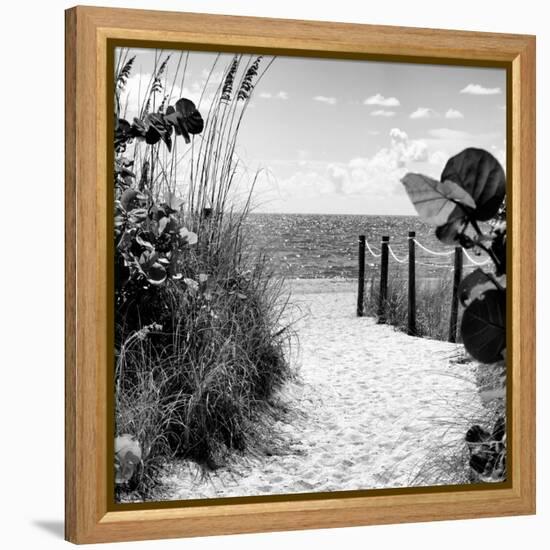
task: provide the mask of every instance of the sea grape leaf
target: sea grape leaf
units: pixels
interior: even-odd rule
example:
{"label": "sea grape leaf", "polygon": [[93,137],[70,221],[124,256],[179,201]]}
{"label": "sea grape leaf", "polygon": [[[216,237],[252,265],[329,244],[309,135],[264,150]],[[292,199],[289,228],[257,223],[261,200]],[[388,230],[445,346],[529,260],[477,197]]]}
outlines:
{"label": "sea grape leaf", "polygon": [[143,120],[142,120],[134,116],[133,122],[130,129],[131,137],[133,137],[141,139],[145,139],[148,127]]}
{"label": "sea grape leaf", "polygon": [[127,141],[133,137],[130,124],[127,120],[123,119],[119,119],[116,121],[115,132],[115,149],[120,149]]}
{"label": "sea grape leaf", "polygon": [[480,448],[476,453],[472,453],[470,459],[469,464],[472,470],[481,476],[485,476],[489,475],[490,470],[494,467],[495,461],[495,453],[490,450],[487,446]]}
{"label": "sea grape leaf", "polygon": [[177,195],[171,191],[167,191],[164,196],[164,200],[169,209],[175,212],[179,211],[183,204],[184,200],[177,197]]}
{"label": "sea grape leaf", "polygon": [[145,273],[157,262],[158,255],[155,251],[151,251],[146,249],[142,253],[139,258],[139,264]]}
{"label": "sea grape leaf", "polygon": [[159,220],[158,225],[159,234],[162,234],[165,230],[170,220],[170,218],[166,216],[164,217],[163,217]]}
{"label": "sea grape leaf", "polygon": [[481,443],[490,440],[490,433],[485,430],[479,425],[473,425],[467,432],[465,438],[466,442],[471,443]]}
{"label": "sea grape leaf", "polygon": [[122,251],[128,251],[130,248],[134,240],[134,233],[131,231],[125,230],[127,231],[122,232],[122,234],[117,245],[117,248]]}
{"label": "sea grape leaf", "polygon": [[164,283],[167,277],[167,272],[163,265],[158,260],[158,253],[155,251],[151,251],[146,249],[140,256],[138,263],[143,274],[146,278],[148,282],[154,285],[160,285]]}
{"label": "sea grape leaf", "polygon": [[167,205],[161,205],[155,204],[151,207],[150,211],[150,215],[152,219],[156,221],[160,221],[163,217],[167,217],[169,213],[168,210]]}
{"label": "sea grape leaf", "polygon": [[129,481],[132,477],[136,467],[141,462],[142,456],[142,451],[138,440],[129,434],[124,434],[115,438],[115,483],[120,484]]}
{"label": "sea grape leaf", "polygon": [[122,194],[120,199],[120,203],[124,210],[128,212],[141,200],[143,200],[144,196],[134,189],[126,189]]}
{"label": "sea grape leaf", "polygon": [[147,268],[146,272],[146,277],[148,282],[154,285],[160,285],[164,283],[167,277],[167,273],[165,268],[160,262],[155,262],[154,264]]}
{"label": "sea grape leaf", "polygon": [[179,236],[185,240],[186,240],[187,244],[191,245],[195,245],[198,241],[198,237],[196,233],[189,231],[187,228],[183,227],[179,230]]}
{"label": "sea grape leaf", "polygon": [[495,441],[502,441],[506,433],[506,424],[504,416],[500,416],[496,421],[494,425],[493,432],[492,436]]}
{"label": "sea grape leaf", "polygon": [[478,298],[481,294],[487,290],[494,289],[495,285],[490,276],[481,269],[477,268],[462,280],[459,286],[458,293],[461,304],[466,307],[474,300]]}
{"label": "sea grape leaf", "polygon": [[135,208],[128,213],[128,219],[133,223],[138,223],[142,222],[146,220],[148,215],[147,209],[143,208]]}
{"label": "sea grape leaf", "polygon": [[438,226],[444,225],[454,220],[465,217],[468,209],[473,209],[477,206],[469,193],[452,181],[438,181],[422,174],[408,173],[401,180],[420,217],[426,222]]}
{"label": "sea grape leaf", "polygon": [[174,126],[176,135],[182,135],[186,143],[190,143],[190,134],[200,134],[204,128],[204,122],[200,113],[193,102],[185,98],[181,98],[176,102],[175,106],[169,106],[166,111],[165,120]]}
{"label": "sea grape leaf", "polygon": [[167,219],[168,219],[168,221],[163,231],[165,233],[172,233],[172,234],[176,233],[179,227],[179,223],[177,219],[174,215],[169,215]]}
{"label": "sea grape leaf", "polygon": [[503,168],[495,157],[485,150],[474,148],[467,148],[457,155],[449,159],[441,175],[441,181],[450,180],[457,184],[471,196],[475,202],[476,207],[472,214],[475,219],[485,221],[495,217],[503,201],[506,190],[506,180]]}
{"label": "sea grape leaf", "polygon": [[150,231],[142,231],[136,235],[135,239],[138,244],[144,248],[148,249],[152,251],[154,250],[154,245],[156,240],[154,234]]}
{"label": "sea grape leaf", "polygon": [[460,244],[461,236],[467,225],[467,221],[463,218],[458,218],[442,225],[438,226],[435,232],[436,236],[442,243],[455,246]]}
{"label": "sea grape leaf", "polygon": [[484,363],[492,363],[502,358],[502,353],[506,346],[506,293],[496,289],[485,292],[470,303],[464,312],[461,325],[461,333],[466,350],[477,360]]}
{"label": "sea grape leaf", "polygon": [[121,177],[126,180],[127,178],[132,179],[136,177],[135,173],[128,168],[133,165],[133,161],[124,158],[120,158],[115,160],[115,172]]}
{"label": "sea grape leaf", "polygon": [[151,144],[155,144],[162,139],[165,143],[169,151],[171,151],[172,141],[171,142],[172,126],[165,120],[164,115],[157,113],[151,113],[146,116],[144,123],[146,127],[145,138],[146,143]]}
{"label": "sea grape leaf", "polygon": [[495,236],[491,244],[491,250],[497,259],[498,261],[496,272],[497,275],[501,275],[506,274],[506,226],[504,223],[503,227],[499,227],[495,232]]}

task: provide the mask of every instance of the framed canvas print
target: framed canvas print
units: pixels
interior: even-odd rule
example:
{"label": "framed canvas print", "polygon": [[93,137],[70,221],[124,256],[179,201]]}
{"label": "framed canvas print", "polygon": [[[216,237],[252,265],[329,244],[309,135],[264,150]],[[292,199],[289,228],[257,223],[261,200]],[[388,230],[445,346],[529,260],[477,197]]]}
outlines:
{"label": "framed canvas print", "polygon": [[534,513],[535,507],[535,170],[535,38],[528,36],[81,7],[66,11],[66,539],[85,543]]}

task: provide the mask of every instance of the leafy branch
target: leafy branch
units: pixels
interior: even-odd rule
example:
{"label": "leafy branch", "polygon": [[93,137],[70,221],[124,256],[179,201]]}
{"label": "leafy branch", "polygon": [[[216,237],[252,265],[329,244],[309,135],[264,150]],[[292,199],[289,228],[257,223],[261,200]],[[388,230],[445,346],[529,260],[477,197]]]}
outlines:
{"label": "leafy branch", "polygon": [[[487,272],[478,268],[464,278],[459,285],[459,298],[464,310],[461,325],[462,340],[467,351],[477,360],[488,365],[505,362],[506,348],[506,236],[505,203],[506,182],[504,172],[497,160],[488,152],[482,149],[468,148],[449,159],[441,175],[440,181],[418,174],[405,174],[402,182],[418,213],[424,221],[435,226],[436,237],[445,244],[470,248],[477,248],[485,252],[494,264],[494,272]],[[483,481],[502,481],[506,475],[506,438],[504,417],[500,415],[490,433],[477,425],[471,427],[464,437],[470,453],[470,467]],[[491,398],[505,399],[505,383],[491,392]],[[491,229],[486,234],[479,223],[492,220]],[[473,232],[467,232],[471,226]]]}

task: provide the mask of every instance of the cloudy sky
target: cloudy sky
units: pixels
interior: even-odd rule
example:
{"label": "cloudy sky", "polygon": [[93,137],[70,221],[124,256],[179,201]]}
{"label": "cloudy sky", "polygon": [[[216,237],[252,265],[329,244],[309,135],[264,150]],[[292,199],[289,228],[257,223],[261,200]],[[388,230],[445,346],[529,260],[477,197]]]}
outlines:
{"label": "cloudy sky", "polygon": [[[399,180],[408,171],[419,172],[438,177],[447,159],[468,146],[482,147],[490,151],[504,164],[506,132],[506,73],[499,69],[283,57],[277,57],[256,88],[240,136],[238,152],[250,172],[261,170],[255,193],[256,210],[267,212],[337,213],[360,214],[410,214],[414,212]],[[183,86],[179,75],[174,94],[181,94],[198,103],[201,96],[204,109],[231,56],[221,56],[216,63],[209,88],[203,93],[207,76],[216,58],[216,54],[193,52],[189,55]],[[137,55],[133,75],[127,84],[129,118],[139,98],[139,90],[152,72],[155,51],[135,50]],[[168,65],[168,81],[175,73],[181,53],[173,52]]]}

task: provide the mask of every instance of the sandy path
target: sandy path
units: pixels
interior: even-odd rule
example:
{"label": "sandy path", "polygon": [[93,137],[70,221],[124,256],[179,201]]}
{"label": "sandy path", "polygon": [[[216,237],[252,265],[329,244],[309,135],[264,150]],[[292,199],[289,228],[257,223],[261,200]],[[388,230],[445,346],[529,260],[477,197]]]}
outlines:
{"label": "sandy path", "polygon": [[238,460],[228,468],[222,468],[207,480],[200,478],[196,465],[186,462],[175,465],[165,480],[169,493],[162,498],[179,499],[380,488],[462,482],[453,471],[444,473],[445,466],[432,468],[430,463],[445,464],[440,456],[455,457],[460,453],[465,432],[483,410],[475,389],[473,365],[453,362],[459,351],[457,346],[449,343],[410,337],[385,325],[377,325],[372,319],[355,317],[355,285],[348,282],[299,281],[294,284],[294,299],[305,315],[299,324],[301,383],[288,384],[281,396],[293,409],[297,409],[303,414],[289,422],[278,422],[274,429],[273,448],[269,455],[256,460]]}

